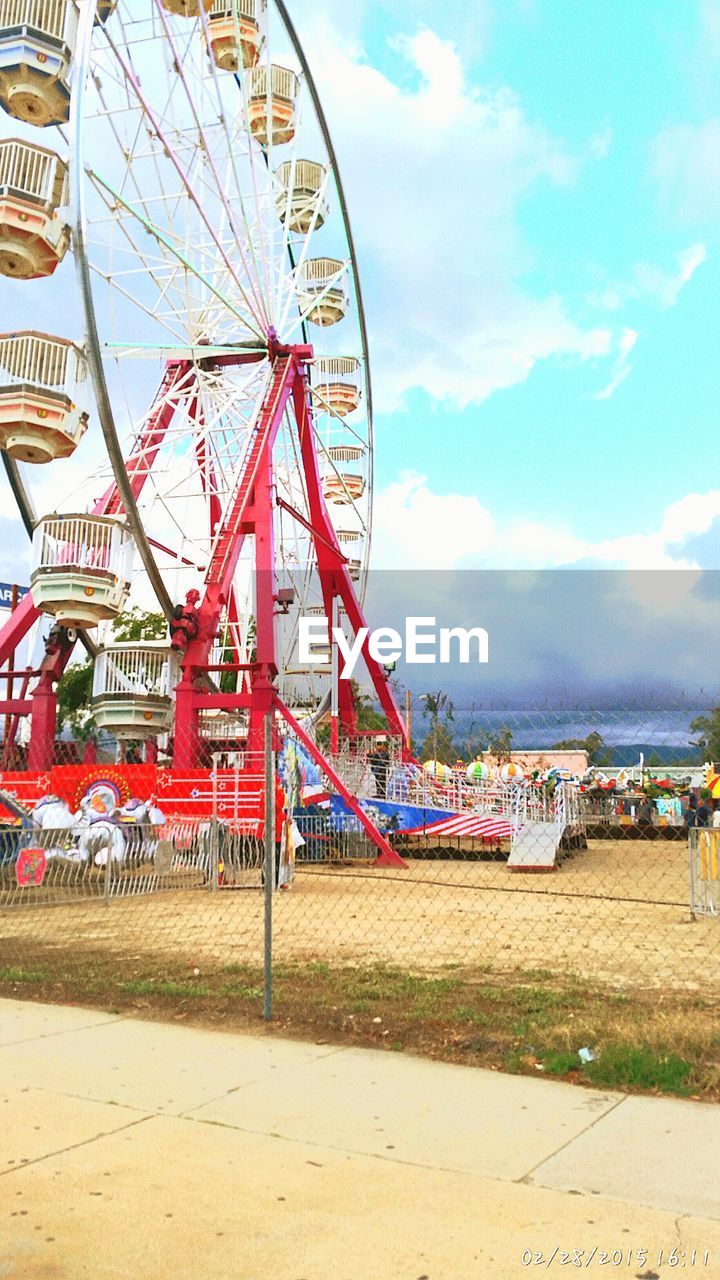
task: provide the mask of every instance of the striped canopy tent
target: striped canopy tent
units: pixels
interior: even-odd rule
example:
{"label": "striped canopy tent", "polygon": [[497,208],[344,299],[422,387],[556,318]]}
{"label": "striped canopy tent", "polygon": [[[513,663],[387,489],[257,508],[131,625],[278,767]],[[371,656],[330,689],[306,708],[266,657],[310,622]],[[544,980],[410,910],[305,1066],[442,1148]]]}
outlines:
{"label": "striped canopy tent", "polygon": [[468,813],[458,815],[423,826],[394,833],[406,836],[410,835],[443,836],[468,839],[477,839],[489,842],[495,842],[502,839],[509,839],[513,836],[514,828],[508,820],[498,816]]}

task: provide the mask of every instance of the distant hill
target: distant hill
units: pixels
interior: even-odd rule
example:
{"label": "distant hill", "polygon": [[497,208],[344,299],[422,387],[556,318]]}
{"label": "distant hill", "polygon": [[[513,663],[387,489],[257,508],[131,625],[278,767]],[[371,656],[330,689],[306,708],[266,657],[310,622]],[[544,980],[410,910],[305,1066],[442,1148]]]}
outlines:
{"label": "distant hill", "polygon": [[[609,756],[608,769],[637,765],[642,753],[646,765],[661,766],[696,766],[703,763],[701,752],[688,741],[690,716],[687,710],[675,707],[668,710],[635,708],[631,711],[616,705],[598,712],[549,708],[532,712],[510,709],[504,714],[494,709],[481,712],[456,707],[454,721],[448,726],[460,754],[486,746],[491,737],[506,726],[512,731],[512,747],[516,750],[551,750],[555,743],[568,740],[584,740],[592,729],[601,735],[605,744],[604,753]],[[414,735],[421,741],[428,727],[417,724]]]}
{"label": "distant hill", "polygon": [[614,745],[608,744],[607,748],[613,767],[624,767],[638,764],[642,752],[645,764],[654,767],[658,765],[676,766],[687,765],[697,766],[703,763],[702,753],[695,748],[661,744],[657,746],[651,743]]}

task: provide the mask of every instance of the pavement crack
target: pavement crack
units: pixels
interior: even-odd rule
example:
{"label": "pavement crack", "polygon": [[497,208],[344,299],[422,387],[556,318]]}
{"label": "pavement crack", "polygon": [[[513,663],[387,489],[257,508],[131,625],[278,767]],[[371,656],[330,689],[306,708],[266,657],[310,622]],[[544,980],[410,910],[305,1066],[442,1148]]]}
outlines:
{"label": "pavement crack", "polygon": [[202,1118],[185,1113],[181,1116],[173,1117],[190,1123],[220,1128],[244,1134],[248,1136],[261,1137],[283,1142],[290,1145],[304,1147],[329,1152],[413,1168],[475,1178],[479,1177],[494,1182],[513,1182],[512,1178],[501,1178],[491,1174],[457,1167],[419,1161],[356,1148],[317,1141],[305,1136],[296,1137],[265,1129],[256,1129],[224,1121]]}
{"label": "pavement crack", "polygon": [[589,1124],[560,1144],[557,1149],[546,1155],[520,1177],[513,1180],[518,1183],[528,1183],[534,1173],[556,1156],[570,1147],[575,1142],[589,1132],[604,1120],[628,1099],[625,1094],[599,1115],[592,1119]]}
{"label": "pavement crack", "polygon": [[[267,1081],[267,1070],[264,1070],[260,1075],[232,1086],[220,1093],[180,1112],[180,1118],[192,1118],[194,1113],[212,1105],[244,1090]],[[334,1046],[330,1051],[310,1060],[311,1064],[318,1062],[348,1051],[346,1046]],[[280,1078],[289,1072],[297,1073],[297,1065],[293,1064],[275,1070],[272,1077],[273,1081]]]}
{"label": "pavement crack", "polygon": [[44,1040],[55,1039],[95,1029],[122,1021],[122,1017],[116,1016],[100,1021],[72,1028],[64,1028],[58,1031],[44,1033],[6,1042],[0,1042],[0,1053],[4,1049],[10,1049],[19,1045]]}
{"label": "pavement crack", "polygon": [[92,1145],[100,1140],[118,1134],[157,1117],[149,1115],[145,1115],[117,1128],[99,1132],[91,1137],[47,1153],[19,1164],[10,1169],[0,1170],[0,1177],[7,1176],[26,1170],[33,1166],[81,1148]]}

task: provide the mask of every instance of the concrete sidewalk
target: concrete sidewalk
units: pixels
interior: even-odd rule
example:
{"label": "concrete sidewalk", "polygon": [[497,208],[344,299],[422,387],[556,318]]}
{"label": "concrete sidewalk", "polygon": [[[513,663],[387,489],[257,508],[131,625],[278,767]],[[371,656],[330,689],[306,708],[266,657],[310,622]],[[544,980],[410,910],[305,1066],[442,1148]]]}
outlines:
{"label": "concrete sidewalk", "polygon": [[0,1277],[51,1280],[130,1278],[134,1280],[404,1280],[508,1280],[531,1275],[569,1276],[581,1269],[597,1276],[668,1277],[687,1274],[720,1280],[720,1110],[705,1105],[598,1093],[557,1083],[423,1061],[397,1054],[202,1031],[144,1022],[76,1009],[0,1000]]}

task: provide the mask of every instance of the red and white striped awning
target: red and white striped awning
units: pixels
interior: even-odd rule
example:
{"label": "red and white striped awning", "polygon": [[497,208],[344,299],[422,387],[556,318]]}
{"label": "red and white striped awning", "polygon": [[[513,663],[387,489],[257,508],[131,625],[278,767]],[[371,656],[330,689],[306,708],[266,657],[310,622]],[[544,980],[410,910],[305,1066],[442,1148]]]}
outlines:
{"label": "red and white striped awning", "polygon": [[501,839],[511,839],[514,830],[510,822],[505,818],[466,812],[428,825],[394,833],[400,835],[448,836],[457,838],[478,839],[490,842]]}

